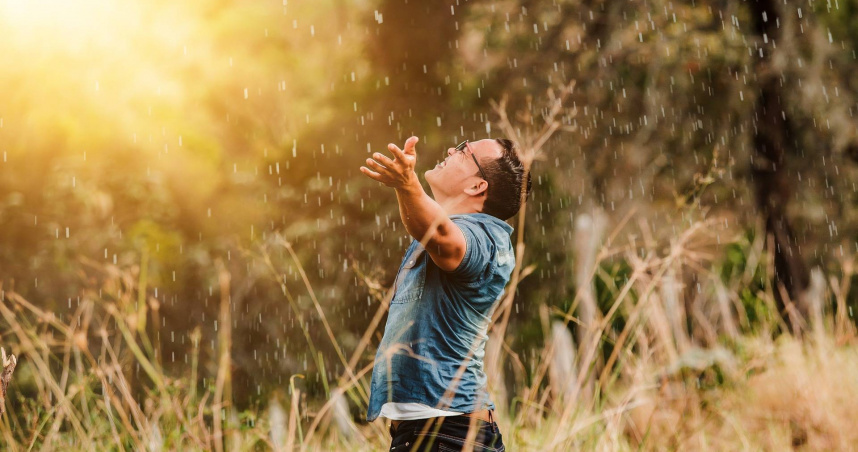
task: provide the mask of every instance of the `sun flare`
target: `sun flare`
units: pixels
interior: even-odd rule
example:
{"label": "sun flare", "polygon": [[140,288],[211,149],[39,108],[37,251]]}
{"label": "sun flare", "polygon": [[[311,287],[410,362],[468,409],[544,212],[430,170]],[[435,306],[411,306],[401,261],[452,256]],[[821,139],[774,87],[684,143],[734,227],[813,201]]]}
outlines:
{"label": "sun flare", "polygon": [[60,0],[0,0],[0,13],[6,29],[20,38],[38,39],[42,44],[59,45],[77,45],[93,38],[114,36],[117,28],[129,25],[129,21],[138,11],[137,5],[133,2],[124,2],[120,3],[103,0],[81,0],[72,2]]}

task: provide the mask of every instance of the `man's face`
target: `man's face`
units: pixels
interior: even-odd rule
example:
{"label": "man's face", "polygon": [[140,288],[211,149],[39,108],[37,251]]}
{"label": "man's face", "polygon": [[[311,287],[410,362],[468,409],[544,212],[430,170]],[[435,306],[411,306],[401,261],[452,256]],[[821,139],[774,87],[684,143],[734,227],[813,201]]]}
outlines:
{"label": "man's face", "polygon": [[496,141],[491,139],[486,139],[472,142],[461,152],[452,147],[447,150],[447,158],[428,171],[424,173],[426,179],[436,200],[440,197],[453,197],[461,194],[468,188],[477,185],[480,181],[484,180],[480,174],[479,169],[470,155],[471,151],[483,167],[483,161],[492,161],[502,156],[502,149]]}

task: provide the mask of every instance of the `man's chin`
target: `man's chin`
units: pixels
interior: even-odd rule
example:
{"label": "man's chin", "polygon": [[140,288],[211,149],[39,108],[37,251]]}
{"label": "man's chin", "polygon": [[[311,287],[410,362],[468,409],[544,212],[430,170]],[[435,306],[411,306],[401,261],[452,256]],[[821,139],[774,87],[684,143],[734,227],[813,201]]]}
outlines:
{"label": "man's chin", "polygon": [[434,191],[433,188],[433,184],[436,171],[437,168],[433,168],[424,172],[424,177],[428,185],[429,185],[430,191]]}

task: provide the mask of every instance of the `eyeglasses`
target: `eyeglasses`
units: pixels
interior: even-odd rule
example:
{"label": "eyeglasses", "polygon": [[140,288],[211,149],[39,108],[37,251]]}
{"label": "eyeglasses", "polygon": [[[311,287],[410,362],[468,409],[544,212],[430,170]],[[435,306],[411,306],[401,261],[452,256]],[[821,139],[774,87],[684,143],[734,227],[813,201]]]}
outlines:
{"label": "eyeglasses", "polygon": [[483,179],[487,180],[486,175],[475,156],[475,155],[469,145],[469,140],[465,140],[454,148],[458,152],[462,152],[463,154],[466,147],[478,168],[481,175]]}

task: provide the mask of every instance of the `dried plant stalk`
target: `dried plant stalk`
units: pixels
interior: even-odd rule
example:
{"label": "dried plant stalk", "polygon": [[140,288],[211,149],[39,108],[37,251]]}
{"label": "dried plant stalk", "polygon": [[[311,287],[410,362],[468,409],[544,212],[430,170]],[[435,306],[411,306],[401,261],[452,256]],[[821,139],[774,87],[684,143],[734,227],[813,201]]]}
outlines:
{"label": "dried plant stalk", "polygon": [[11,380],[13,372],[17,364],[17,359],[14,354],[6,355],[5,349],[0,346],[0,354],[2,354],[2,363],[3,367],[2,374],[0,374],[0,416],[5,413],[5,402],[8,385]]}
{"label": "dried plant stalk", "polygon": [[[299,436],[302,436],[300,428],[300,423],[299,419],[300,415],[300,400],[301,394],[299,389],[295,387],[294,380],[296,377],[301,378],[305,378],[301,375],[294,375],[290,378],[291,400],[287,431],[287,442],[284,450],[287,452],[293,452],[295,449],[296,441],[295,434],[297,429]],[[303,442],[303,438],[300,437],[298,442],[299,446]]]}
{"label": "dried plant stalk", "polygon": [[[579,296],[578,315],[581,324],[577,330],[578,342],[580,348],[577,352],[580,356],[591,343],[596,343],[601,339],[597,326],[602,316],[596,301],[594,282],[591,276],[597,264],[596,258],[601,244],[607,220],[601,210],[596,208],[592,215],[584,214],[579,215],[575,224],[575,281]],[[593,372],[589,373],[581,388],[583,397],[589,397],[593,394],[594,386],[593,376],[601,370],[601,363],[597,358],[593,363]]]}
{"label": "dried plant stalk", "polygon": [[[507,110],[507,97],[503,98],[500,103],[491,100],[492,108],[499,117],[498,126],[506,137],[515,143],[519,159],[522,163],[525,177],[522,179],[521,202],[517,220],[517,233],[515,249],[516,261],[510,280],[505,290],[506,294],[493,313],[490,339],[487,344],[484,359],[486,374],[495,376],[495,380],[490,385],[490,392],[499,411],[503,412],[507,405],[507,398],[502,378],[502,359],[501,352],[517,287],[520,281],[530,273],[534,267],[523,268],[525,247],[524,238],[525,214],[527,206],[527,179],[534,161],[542,158],[543,147],[557,130],[571,131],[576,130],[574,126],[563,126],[564,103],[574,91],[575,80],[559,88],[559,98],[552,89],[547,91],[548,107],[543,114],[543,125],[539,130],[526,124],[534,125],[532,98],[528,97],[529,108],[520,113],[519,123],[525,125],[524,130],[513,125],[509,118]],[[573,107],[568,116],[577,116],[577,109]]]}
{"label": "dried plant stalk", "polygon": [[572,335],[565,322],[554,321],[551,326],[550,334],[552,346],[552,352],[549,363],[549,380],[559,405],[566,403],[575,403],[579,390],[575,377],[577,373],[576,357],[577,353]]}

